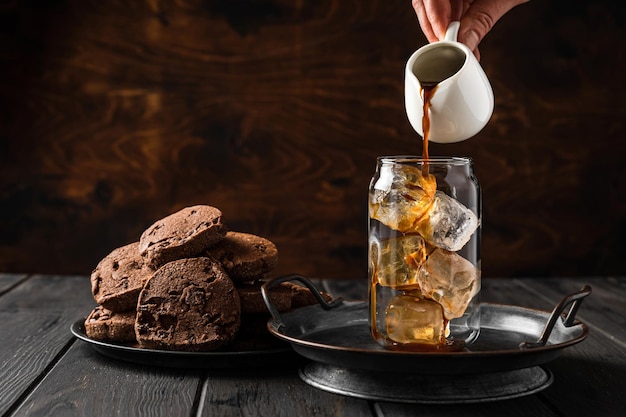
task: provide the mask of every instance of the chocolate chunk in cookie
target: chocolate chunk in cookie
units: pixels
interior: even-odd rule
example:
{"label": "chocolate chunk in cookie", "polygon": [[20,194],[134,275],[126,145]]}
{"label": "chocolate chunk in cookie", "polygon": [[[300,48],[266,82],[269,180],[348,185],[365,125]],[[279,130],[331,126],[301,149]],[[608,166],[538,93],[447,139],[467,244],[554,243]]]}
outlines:
{"label": "chocolate chunk in cookie", "polygon": [[241,312],[239,296],[232,281],[226,274],[220,264],[214,260],[204,257],[172,261],[159,268],[145,285],[139,297],[135,329],[136,337],[142,348],[193,351],[213,351],[233,340],[239,328]]}
{"label": "chocolate chunk in cookie", "polygon": [[222,222],[222,214],[220,210],[214,207],[206,205],[197,205],[191,207],[187,207],[156,222],[143,232],[140,239],[139,251],[147,259],[149,264],[155,268],[174,260],[196,256],[222,239],[227,232],[227,228]]}
{"label": "chocolate chunk in cookie", "polygon": [[274,269],[278,262],[278,251],[274,243],[265,238],[251,234],[231,231],[226,234],[225,238],[205,252],[206,256],[212,257],[220,262],[229,276],[236,282],[248,281],[260,277]]}
{"label": "chocolate chunk in cookie", "polygon": [[120,313],[116,313],[106,309],[101,306],[97,306],[90,314],[85,321],[84,325],[86,334],[89,338],[102,341],[123,342],[128,342],[135,341],[135,332],[134,327],[136,314],[136,310]]}
{"label": "chocolate chunk in cookie", "polygon": [[135,311],[139,294],[144,284],[154,271],[144,264],[144,260],[139,251],[139,243],[135,242],[116,249],[100,261],[91,275],[92,294],[96,302],[105,308],[114,312]]}

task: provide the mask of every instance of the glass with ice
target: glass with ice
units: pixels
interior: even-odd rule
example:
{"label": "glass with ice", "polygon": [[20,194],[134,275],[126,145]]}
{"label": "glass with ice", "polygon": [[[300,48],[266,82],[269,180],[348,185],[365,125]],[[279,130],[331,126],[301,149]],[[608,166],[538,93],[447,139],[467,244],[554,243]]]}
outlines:
{"label": "glass with ice", "polygon": [[369,192],[369,322],[372,335],[378,343],[390,349],[416,351],[437,351],[460,350],[478,337],[480,324],[479,293],[480,289],[480,234],[481,200],[478,182],[473,172],[471,159],[465,158],[438,158],[424,159],[412,156],[378,157],[376,172],[371,182]]}

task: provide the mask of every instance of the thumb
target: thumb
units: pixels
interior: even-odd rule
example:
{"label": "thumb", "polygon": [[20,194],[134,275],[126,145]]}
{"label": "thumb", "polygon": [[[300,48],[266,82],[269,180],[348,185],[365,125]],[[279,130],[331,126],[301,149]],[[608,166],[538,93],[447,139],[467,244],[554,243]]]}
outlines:
{"label": "thumb", "polygon": [[458,37],[459,42],[463,43],[471,50],[475,50],[479,43],[492,28],[501,17],[514,7],[520,4],[527,2],[529,0],[474,0],[461,19],[460,29]]}

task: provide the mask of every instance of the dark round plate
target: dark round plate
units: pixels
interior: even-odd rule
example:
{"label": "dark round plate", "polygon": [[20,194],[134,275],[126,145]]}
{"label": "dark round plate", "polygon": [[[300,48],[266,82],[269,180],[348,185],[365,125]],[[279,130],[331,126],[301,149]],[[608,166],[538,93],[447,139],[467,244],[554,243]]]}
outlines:
{"label": "dark round plate", "polygon": [[217,369],[234,368],[265,367],[293,361],[295,356],[291,347],[287,344],[281,347],[263,350],[241,351],[192,352],[173,351],[146,349],[116,343],[100,341],[89,338],[85,332],[84,319],[79,319],[70,326],[70,330],[74,336],[87,343],[96,351],[105,356],[119,360],[145,365],[176,368],[210,368]]}
{"label": "dark round plate", "polygon": [[390,372],[410,372],[435,375],[453,375],[487,373],[520,369],[541,365],[558,357],[564,348],[583,341],[588,333],[587,327],[578,321],[567,327],[559,320],[551,333],[547,344],[538,347],[520,348],[522,342],[535,342],[539,339],[550,316],[549,312],[514,306],[483,303],[481,307],[481,326],[479,338],[464,351],[452,352],[411,352],[386,350],[375,342],[369,332],[367,303],[362,301],[345,301],[337,307],[327,310],[318,305],[306,307],[281,315],[279,320],[273,318],[268,325],[270,332],[279,338],[290,343],[297,353],[314,361],[343,368]]}

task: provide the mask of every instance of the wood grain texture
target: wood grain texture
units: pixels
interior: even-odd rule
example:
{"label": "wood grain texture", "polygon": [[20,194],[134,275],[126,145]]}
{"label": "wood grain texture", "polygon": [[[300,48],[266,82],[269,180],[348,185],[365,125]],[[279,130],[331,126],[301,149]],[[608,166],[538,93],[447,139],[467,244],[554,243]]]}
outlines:
{"label": "wood grain texture", "polygon": [[[49,277],[34,276],[23,282],[0,298],[0,321],[4,323],[0,337],[0,380],[12,382],[0,385],[0,414],[4,414],[9,408],[45,370],[65,348],[72,339],[69,329],[70,323],[86,314],[95,303],[90,296],[89,282],[83,277]],[[81,296],[68,301],[68,294],[81,294]]]}
{"label": "wood grain texture", "polygon": [[201,416],[232,415],[254,415],[283,417],[296,416],[366,416],[370,415],[370,407],[367,400],[351,398],[326,392],[310,386],[301,380],[293,368],[283,367],[283,369],[271,369],[263,371],[262,375],[255,371],[233,371],[213,372],[208,375],[203,388],[204,400],[201,410]]}
{"label": "wood grain texture", "polygon": [[15,412],[14,416],[139,416],[143,417],[167,415],[172,416],[192,416],[196,387],[201,379],[199,370],[176,370],[153,367],[144,367],[111,360],[100,355],[83,342],[77,342],[69,350],[60,362],[46,376],[37,388],[37,397],[27,399]]}
{"label": "wood grain texture", "polygon": [[[595,289],[584,302],[576,316],[591,327],[587,340],[564,350],[562,356],[546,365],[556,377],[552,385],[538,394],[517,399],[483,404],[443,406],[427,406],[369,401],[327,393],[307,385],[298,378],[295,366],[287,369],[187,370],[140,366],[104,357],[83,342],[65,343],[68,348],[57,350],[59,341],[73,339],[60,318],[73,316],[90,305],[88,279],[75,276],[31,276],[25,281],[21,275],[1,274],[0,279],[18,278],[21,282],[0,297],[0,414],[13,416],[84,415],[96,416],[127,415],[147,416],[196,415],[335,415],[420,416],[461,415],[475,416],[518,415],[557,416],[597,415],[618,416],[623,411],[626,370],[624,366],[624,327],[619,325],[623,319],[624,303],[619,303],[626,287],[626,277],[510,279],[484,279],[482,290],[482,300],[550,310],[564,294],[588,284]],[[346,299],[358,298],[366,288],[365,280],[332,281],[317,284]],[[17,393],[16,387],[28,385],[27,392]],[[36,380],[23,382],[36,373]]]}
{"label": "wood grain texture", "polygon": [[[41,2],[21,0],[0,5],[0,73],[0,245],[0,271],[89,274],[101,258],[115,248],[136,240],[149,224],[185,206],[202,203],[219,206],[230,229],[266,236],[277,244],[282,258],[276,274],[296,272],[319,278],[366,278],[366,191],[379,154],[420,154],[420,139],[407,122],[403,102],[403,67],[411,52],[425,43],[408,0],[389,2],[368,0],[304,2],[300,0],[208,1],[192,0],[87,2],[75,0]],[[472,140],[453,145],[432,145],[431,154],[472,156],[483,193],[482,263],[484,276],[527,276],[619,274],[626,272],[626,259],[619,253],[626,228],[626,164],[621,163],[626,114],[622,76],[626,66],[623,42],[625,32],[623,7],[609,0],[597,0],[574,6],[565,1],[530,2],[507,14],[481,44],[482,64],[493,85],[497,105],[491,123]]]}
{"label": "wood grain texture", "polygon": [[19,284],[23,280],[29,276],[26,274],[6,274],[0,273],[0,296],[9,291],[15,286]]}
{"label": "wood grain texture", "polygon": [[430,405],[413,405],[390,403],[377,403],[376,408],[382,417],[397,417],[415,415],[426,417],[434,417],[442,415],[442,406],[445,410],[450,415],[461,415],[469,417],[495,417],[504,415],[514,417],[519,417],[531,415],[545,417],[557,417],[557,414],[538,398],[532,396],[522,399],[515,399],[497,402],[480,404],[471,404],[436,406]]}
{"label": "wood grain texture", "polygon": [[[621,344],[626,352],[626,339],[621,333],[626,327],[626,288],[626,279],[613,277],[585,278],[548,279],[538,285],[527,284],[527,280],[520,280],[520,283],[533,288],[537,297],[553,300],[554,304],[563,296],[574,292],[586,285],[591,285],[592,293],[585,298],[576,317],[585,323],[590,329],[591,333],[600,332],[617,344]],[[610,285],[603,285],[606,280]]]}
{"label": "wood grain texture", "polygon": [[[625,345],[623,340],[617,339],[610,333],[610,329],[615,328],[614,318],[608,317],[602,320],[602,314],[609,305],[618,313],[623,310],[623,303],[615,304],[612,296],[605,298],[607,291],[599,289],[598,294],[592,294],[586,297],[577,314],[577,318],[589,325],[589,335],[586,340],[563,351],[562,356],[547,365],[553,371],[555,379],[553,385],[546,389],[549,393],[539,395],[555,409],[561,410],[564,415],[579,415],[582,410],[591,410],[600,415],[620,415],[624,409],[624,398],[609,394],[611,389],[622,393],[626,388],[626,368],[611,361],[615,358],[623,358]],[[510,281],[506,284],[497,280],[490,280],[493,286],[487,285],[482,293],[485,298],[509,304],[513,303],[550,312],[563,296],[580,288],[579,281],[563,278],[547,280],[544,284],[536,286],[521,279]],[[611,281],[610,285],[602,284],[602,277],[595,281],[598,288],[615,288],[618,294],[624,287],[626,280],[622,277]],[[610,372],[614,377],[609,379],[602,377]],[[623,336],[622,325],[616,333]],[[594,286],[593,279],[584,283]]]}

